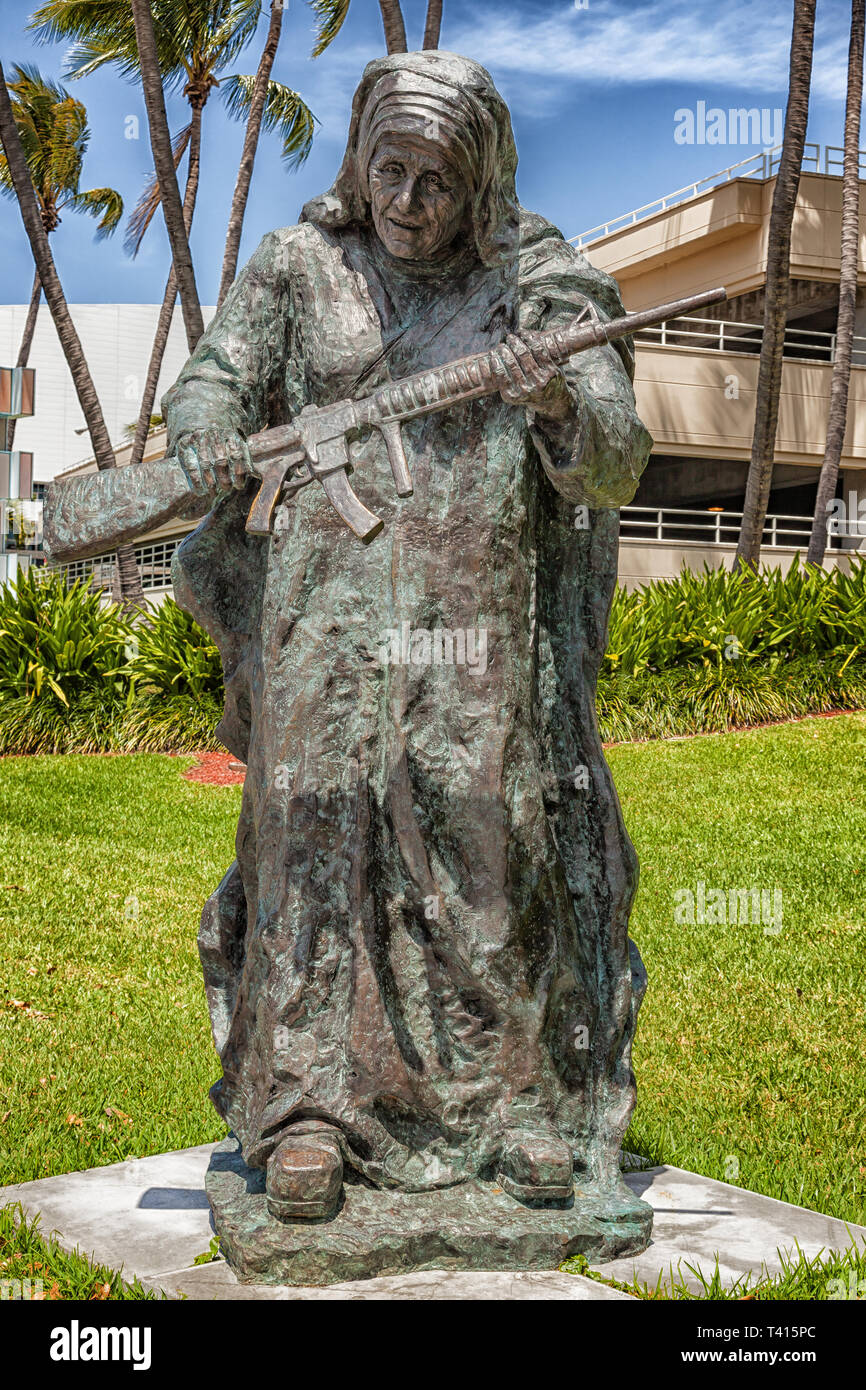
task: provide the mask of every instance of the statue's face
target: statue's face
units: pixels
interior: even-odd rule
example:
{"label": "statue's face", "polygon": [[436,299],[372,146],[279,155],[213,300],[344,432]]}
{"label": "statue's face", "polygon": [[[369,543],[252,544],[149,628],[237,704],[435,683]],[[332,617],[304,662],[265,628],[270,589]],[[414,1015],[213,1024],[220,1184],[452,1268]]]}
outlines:
{"label": "statue's face", "polygon": [[369,167],[369,179],[372,215],[376,232],[390,254],[405,260],[430,260],[444,253],[460,230],[467,204],[467,191],[457,172],[440,150],[420,139],[389,137],[377,147]]}

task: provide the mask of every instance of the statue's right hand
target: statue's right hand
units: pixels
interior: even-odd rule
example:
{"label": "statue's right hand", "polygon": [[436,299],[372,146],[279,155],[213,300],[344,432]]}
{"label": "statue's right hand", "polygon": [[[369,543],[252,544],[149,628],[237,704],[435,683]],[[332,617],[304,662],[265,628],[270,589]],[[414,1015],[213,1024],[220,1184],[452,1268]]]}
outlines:
{"label": "statue's right hand", "polygon": [[215,429],[207,429],[183,433],[176,443],[176,456],[193,492],[204,495],[229,491],[233,488],[243,489],[254,471],[246,441],[239,433]]}

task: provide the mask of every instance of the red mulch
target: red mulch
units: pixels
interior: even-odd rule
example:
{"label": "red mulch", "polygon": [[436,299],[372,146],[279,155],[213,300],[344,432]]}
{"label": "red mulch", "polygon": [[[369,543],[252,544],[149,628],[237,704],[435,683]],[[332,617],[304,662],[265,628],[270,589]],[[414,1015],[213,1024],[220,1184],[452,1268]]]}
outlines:
{"label": "red mulch", "polygon": [[244,784],[246,766],[228,752],[216,751],[196,754],[197,764],[182,774],[185,779],[202,783],[227,786]]}

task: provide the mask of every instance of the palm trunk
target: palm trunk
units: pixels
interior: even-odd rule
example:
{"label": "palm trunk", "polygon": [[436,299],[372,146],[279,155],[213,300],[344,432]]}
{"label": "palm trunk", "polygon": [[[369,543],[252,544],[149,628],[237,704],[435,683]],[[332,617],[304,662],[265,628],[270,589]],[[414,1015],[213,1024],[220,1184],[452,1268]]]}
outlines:
{"label": "palm trunk", "polygon": [[242,153],[231,208],[217,306],[218,311],[236,276],[242,229],[272,67],[280,40],[284,0],[272,0],[270,20],[266,41],[257,70],[246,128]]}
{"label": "palm trunk", "polygon": [[849,49],[843,168],[840,273],[840,290],[836,337],[836,350],[832,374],[825,450],[816,497],[815,509],[806,562],[822,566],[826,550],[828,514],[835,495],[846,426],[855,318],[858,270],[859,209],[859,162],[860,120],[863,84],[865,0],[853,0]]}
{"label": "palm trunk", "polygon": [[[138,421],[130,456],[130,467],[139,464],[142,460],[149,432],[158,383],[174,312],[177,295],[177,281],[173,265],[168,278],[153,343]],[[191,229],[199,182],[200,170],[202,121],[202,105],[196,101],[192,106],[192,116],[190,128],[188,171],[183,206],[184,223],[187,235]]]}
{"label": "palm trunk", "polygon": [[407,40],[405,27],[400,4],[400,0],[379,0],[386,43],[386,50],[388,54],[407,51]]}
{"label": "palm trunk", "polygon": [[808,117],[816,0],[795,0],[789,75],[789,90],[782,149],[769,222],[765,312],[758,378],[754,430],[742,525],[734,568],[758,566],[772,478],[781,384],[783,352],[789,294],[789,273],[791,230],[798,191]]}
{"label": "palm trunk", "polygon": [[128,545],[116,549],[116,560],[117,586],[119,600],[125,613],[131,616],[146,607],[141,583],[141,574],[136,560],[134,548]]}
{"label": "palm trunk", "polygon": [[443,0],[428,0],[425,30],[423,41],[423,49],[435,49],[439,47],[443,7]]}
{"label": "palm trunk", "polygon": [[[34,275],[33,285],[26,319],[18,354],[16,366],[20,368],[27,366],[35,330],[42,289],[38,271]],[[13,418],[6,421],[5,449],[12,451],[17,420]]]}
{"label": "palm trunk", "polygon": [[151,145],[165,220],[181,302],[189,350],[193,351],[204,330],[201,310],[174,164],[149,0],[131,0],[143,91],[147,110]]}
{"label": "palm trunk", "polygon": [[[115,468],[116,461],[95,388],[78,335],[71,317],[43,224],[15,121],[2,67],[0,62],[0,136],[36,268],[87,426],[97,466],[100,470]],[[118,567],[121,577],[123,599],[126,606],[133,607],[144,601],[133,551],[127,546],[128,557],[118,550]]]}

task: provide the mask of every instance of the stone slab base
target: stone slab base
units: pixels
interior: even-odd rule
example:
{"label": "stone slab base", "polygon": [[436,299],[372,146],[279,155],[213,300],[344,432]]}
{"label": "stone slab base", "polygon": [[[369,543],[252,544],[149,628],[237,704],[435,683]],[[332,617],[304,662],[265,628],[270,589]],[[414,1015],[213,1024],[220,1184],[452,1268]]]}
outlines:
{"label": "stone slab base", "polygon": [[384,1191],[347,1180],[338,1214],[328,1220],[284,1223],[269,1215],[266,1204],[264,1171],[247,1168],[237,1140],[232,1137],[216,1147],[204,1181],[221,1247],[241,1283],[320,1286],[360,1279],[422,1271],[483,1271],[555,1270],[562,1261],[580,1252],[593,1262],[637,1255],[650,1243],[653,1209],[622,1184],[606,1195],[577,1187],[570,1201],[529,1206],[509,1196],[494,1183],[472,1182],[422,1194]]}
{"label": "stone slab base", "polygon": [[[616,1301],[636,1307],[636,1300],[594,1280],[557,1271],[429,1271],[369,1278],[316,1287],[241,1283],[223,1257],[197,1266],[196,1257],[206,1254],[213,1235],[213,1220],[205,1189],[205,1177],[215,1146],[210,1144],[0,1188],[0,1205],[20,1203],[29,1217],[40,1216],[43,1234],[54,1233],[63,1249],[74,1250],[172,1297],[209,1301],[525,1300]],[[668,1282],[672,1272],[701,1292],[690,1266],[711,1275],[717,1263],[726,1287],[748,1274],[777,1273],[782,1269],[780,1251],[796,1257],[797,1246],[811,1259],[822,1251],[843,1250],[853,1241],[866,1250],[866,1229],[668,1165],[625,1174],[625,1184],[654,1209],[652,1240],[645,1252],[597,1266],[602,1274],[626,1281]]]}

